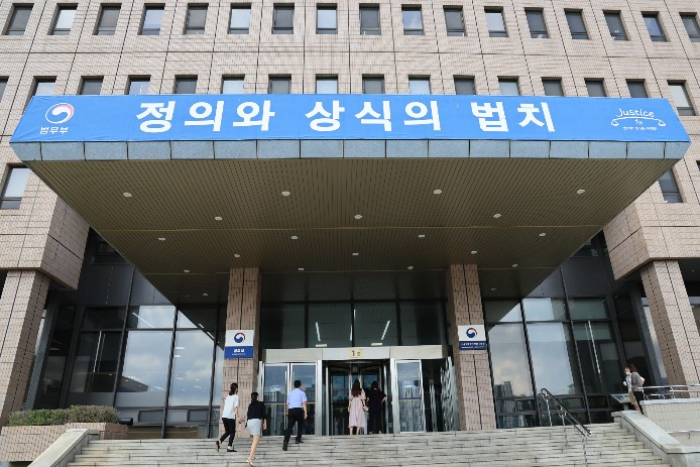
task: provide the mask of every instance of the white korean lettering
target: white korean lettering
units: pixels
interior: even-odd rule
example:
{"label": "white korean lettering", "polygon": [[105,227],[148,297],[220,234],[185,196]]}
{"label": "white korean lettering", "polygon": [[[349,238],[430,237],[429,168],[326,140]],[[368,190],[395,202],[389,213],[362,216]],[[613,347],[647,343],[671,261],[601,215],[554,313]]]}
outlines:
{"label": "white korean lettering", "polygon": [[49,130],[49,127],[40,127],[40,133],[41,135],[45,135],[48,134]]}
{"label": "white korean lettering", "polygon": [[49,133],[50,132],[51,134],[55,134],[59,132],[59,127],[50,127]]}
{"label": "white korean lettering", "polygon": [[[519,124],[522,128],[532,123],[540,127],[544,126],[546,122],[547,131],[554,133],[555,129],[547,103],[541,103],[541,110],[534,105],[536,104],[523,103],[517,110],[521,113],[525,113],[525,117]],[[542,112],[545,122],[538,120],[534,114]]]}
{"label": "white korean lettering", "polygon": [[423,119],[428,114],[428,108],[425,104],[418,102],[414,102],[407,104],[405,110],[408,116],[416,120],[405,120],[404,125],[415,125],[432,124],[435,131],[441,131],[441,126],[437,103],[436,101],[430,101],[430,110],[431,118],[429,119]]}
{"label": "white korean lettering", "polygon": [[[384,131],[392,131],[390,105],[389,101],[383,101],[383,116],[372,109],[372,102],[365,102],[362,111],[355,115],[356,117],[360,119],[361,124],[379,124],[384,125]],[[363,118],[368,115],[373,116],[373,119]]]}
{"label": "white korean lettering", "polygon": [[[473,115],[479,119],[479,124],[482,131],[501,131],[506,132],[508,131],[508,127],[502,102],[497,102],[495,106],[493,106],[489,103],[482,105],[472,102],[471,107]],[[495,114],[496,119],[493,118]]]}
{"label": "white korean lettering", "polygon": [[156,120],[146,120],[141,123],[140,126],[141,131],[148,133],[161,133],[169,130],[172,126],[170,122],[172,120],[175,108],[175,101],[168,101],[167,105],[164,103],[143,103],[140,107],[145,110],[136,117],[141,120],[151,115]]}
{"label": "white korean lettering", "polygon": [[189,113],[191,117],[198,120],[189,120],[184,122],[184,126],[189,126],[212,125],[215,132],[220,131],[224,107],[224,101],[217,101],[216,108],[213,119],[202,120],[209,117],[210,117],[214,110],[211,104],[204,102],[200,102],[193,104],[190,108]]}
{"label": "white korean lettering", "polygon": [[69,130],[69,128],[67,127],[60,127],[59,132],[63,134],[67,133]]}
{"label": "white korean lettering", "polygon": [[340,106],[340,101],[334,100],[332,104],[332,114],[324,109],[322,102],[316,102],[314,109],[306,114],[305,115],[307,118],[311,118],[319,114],[325,118],[319,118],[315,119],[310,122],[310,127],[316,131],[334,131],[340,128],[341,125],[339,120],[340,116],[340,113],[345,111],[345,108]]}
{"label": "white korean lettering", "polygon": [[[275,112],[270,112],[270,101],[266,99],[263,103],[262,116],[261,120],[251,120],[260,114],[260,107],[257,103],[251,102],[245,102],[240,104],[237,109],[237,115],[244,120],[241,122],[233,122],[233,126],[236,127],[261,126],[261,131],[268,131],[269,127],[269,121],[272,116],[275,116]],[[247,112],[246,109],[250,109]]]}

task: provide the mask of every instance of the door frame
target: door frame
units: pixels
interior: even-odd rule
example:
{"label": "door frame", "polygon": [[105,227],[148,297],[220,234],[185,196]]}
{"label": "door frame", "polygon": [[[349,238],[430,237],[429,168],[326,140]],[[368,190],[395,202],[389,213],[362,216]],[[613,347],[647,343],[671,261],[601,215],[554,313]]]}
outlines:
{"label": "door frame", "polygon": [[420,359],[398,359],[392,358],[390,360],[392,375],[392,395],[395,395],[392,405],[394,409],[392,413],[394,426],[394,433],[404,433],[401,429],[400,418],[399,390],[398,385],[398,373],[397,368],[399,363],[418,363],[419,369],[421,398],[420,399],[423,431],[413,432],[406,431],[405,433],[422,433],[427,431],[426,427],[425,404],[424,383],[423,379],[422,362]]}

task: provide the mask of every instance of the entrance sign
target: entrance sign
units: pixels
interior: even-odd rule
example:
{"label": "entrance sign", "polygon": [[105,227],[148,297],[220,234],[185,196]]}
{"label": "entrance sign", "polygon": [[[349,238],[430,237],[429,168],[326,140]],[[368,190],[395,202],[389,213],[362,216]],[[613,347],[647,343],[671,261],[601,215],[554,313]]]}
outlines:
{"label": "entrance sign", "polygon": [[33,97],[11,139],[13,143],[27,142],[220,141],[271,139],[392,140],[408,139],[469,140],[631,141],[636,142],[657,141],[687,142],[689,138],[670,103],[664,99],[654,99],[460,95],[255,95],[145,95],[123,96],[37,96]]}
{"label": "entrance sign", "polygon": [[486,334],[484,325],[466,325],[464,326],[458,326],[459,346],[460,350],[487,350]]}
{"label": "entrance sign", "polygon": [[362,358],[363,353],[361,348],[352,348],[350,349],[349,350],[349,357],[352,358]]}
{"label": "entrance sign", "polygon": [[253,358],[253,354],[254,330],[227,330],[225,337],[225,358]]}

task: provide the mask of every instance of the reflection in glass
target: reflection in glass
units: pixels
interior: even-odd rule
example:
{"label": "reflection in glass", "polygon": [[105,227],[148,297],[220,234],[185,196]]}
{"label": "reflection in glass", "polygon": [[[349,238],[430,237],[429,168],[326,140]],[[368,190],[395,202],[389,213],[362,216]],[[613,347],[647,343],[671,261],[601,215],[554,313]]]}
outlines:
{"label": "reflection in glass", "polygon": [[400,428],[400,432],[420,432],[425,430],[423,418],[422,396],[422,378],[420,365],[420,361],[413,361],[409,362],[396,362],[397,375]]}
{"label": "reflection in glass", "polygon": [[441,301],[417,302],[400,302],[401,330],[401,341],[403,346],[422,345],[441,345],[446,344],[443,306]]}
{"label": "reflection in glass", "polygon": [[78,350],[73,363],[73,371],[69,393],[69,404],[92,405],[112,405],[112,400],[117,371],[117,364],[120,351],[120,332],[87,332],[80,334]]}
{"label": "reflection in glass", "polygon": [[[304,434],[315,434],[315,416],[316,402],[315,398],[316,394],[316,365],[312,363],[313,364],[292,364],[292,376],[289,380],[293,383],[296,379],[302,381],[302,387],[307,397],[307,407],[308,417],[304,426]],[[297,427],[295,425],[294,436],[296,436]]]}
{"label": "reflection in glass", "polygon": [[165,403],[165,396],[172,331],[128,331],[125,337],[126,343],[122,373],[119,383],[117,398],[117,407],[162,407]]}
{"label": "reflection in glass", "polygon": [[[304,304],[277,303],[273,304],[263,304],[261,314],[260,344],[261,348],[269,349],[306,348],[304,326],[305,328],[305,308]],[[315,337],[315,333],[310,335]]]}
{"label": "reflection in glass", "polygon": [[173,326],[175,307],[171,306],[142,306],[138,307],[132,307],[127,318],[127,328],[143,329],[166,328],[172,328]]}
{"label": "reflection in glass", "polygon": [[538,324],[528,324],[527,327],[532,358],[532,363],[537,393],[544,387],[555,395],[574,394],[581,393],[581,387],[578,376],[575,351],[568,326],[562,323],[540,323]]}
{"label": "reflection in glass", "polygon": [[171,384],[169,396],[169,406],[184,406],[205,405],[209,404],[214,339],[211,333],[204,331],[177,331],[175,339],[175,347],[173,357]]}
{"label": "reflection in glass", "polygon": [[264,435],[280,436],[284,434],[286,417],[286,408],[285,408],[287,392],[288,364],[274,365],[266,364],[264,368],[264,378],[263,399],[267,414],[267,430],[265,430]]}
{"label": "reflection in glass", "polygon": [[352,347],[352,337],[351,314],[350,303],[310,303],[308,307],[308,325],[309,347]]}
{"label": "reflection in glass", "polygon": [[126,309],[117,307],[102,307],[98,308],[85,308],[82,329],[109,329],[122,330],[126,313]]}
{"label": "reflection in glass", "polygon": [[349,434],[349,416],[348,409],[350,388],[351,390],[349,370],[342,368],[330,368],[329,372],[330,386],[331,423],[330,432],[331,435],[344,435]]}
{"label": "reflection in glass", "polygon": [[581,366],[585,388],[588,393],[619,392],[624,392],[621,382],[620,374],[622,366],[619,360],[616,346],[609,323],[594,322],[574,323],[574,334],[579,352]]}
{"label": "reflection in glass", "polygon": [[354,345],[359,347],[380,346],[393,346],[398,345],[398,332],[396,302],[357,302],[354,309],[355,329],[355,341]]}
{"label": "reflection in glass", "polygon": [[504,324],[488,327],[488,337],[494,386],[495,398],[520,397],[533,396],[533,392],[523,328],[521,324]]}
{"label": "reflection in glass", "polygon": [[528,321],[561,321],[566,320],[566,312],[563,299],[547,298],[523,299],[523,306],[525,314],[525,319]]}
{"label": "reflection in glass", "polygon": [[[177,329],[190,329],[194,328],[203,329],[216,329],[216,320],[218,316],[216,306],[201,306],[184,306],[178,310],[177,325]],[[161,307],[165,309],[169,307]]]}
{"label": "reflection in glass", "polygon": [[486,321],[490,323],[521,322],[522,318],[520,308],[520,304],[516,301],[510,300],[512,301],[488,301],[484,302],[484,312]]}
{"label": "reflection in glass", "polygon": [[212,411],[210,431],[210,437],[214,438],[218,436],[219,422],[219,406],[221,394],[223,387],[223,370],[224,358],[225,336],[225,330],[220,330],[217,336],[216,355],[213,392]]}
{"label": "reflection in glass", "polygon": [[578,299],[570,299],[568,302],[571,319],[576,320],[607,319],[608,317],[606,302],[605,298],[594,298],[588,299],[580,298]]}

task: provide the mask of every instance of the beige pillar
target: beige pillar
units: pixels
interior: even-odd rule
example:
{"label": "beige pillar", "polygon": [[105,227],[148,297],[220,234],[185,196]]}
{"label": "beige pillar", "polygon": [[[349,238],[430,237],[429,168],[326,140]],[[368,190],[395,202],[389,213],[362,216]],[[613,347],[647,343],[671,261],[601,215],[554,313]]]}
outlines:
{"label": "beige pillar", "polygon": [[[232,382],[237,382],[239,386],[239,395],[240,399],[239,414],[245,417],[250,400],[250,393],[256,389],[258,373],[259,351],[259,332],[261,291],[260,284],[260,274],[258,268],[238,268],[230,270],[230,276],[226,324],[226,330],[239,329],[249,329],[255,331],[254,340],[254,354],[252,359],[225,359],[223,367],[223,386],[221,396],[221,408],[223,412],[223,403]],[[247,432],[238,424],[236,437],[248,437]],[[223,427],[220,422],[220,433],[223,433]]]}
{"label": "beige pillar", "polygon": [[648,300],[654,327],[659,343],[661,354],[670,384],[689,384],[700,383],[700,337],[679,266],[678,261],[654,261],[640,270],[646,295]]}
{"label": "beige pillar", "polygon": [[467,431],[487,430],[496,428],[495,410],[488,350],[472,351],[459,351],[458,325],[477,325],[484,324],[484,320],[477,269],[476,265],[466,265],[451,265],[448,272],[448,314],[455,365],[461,429]]}
{"label": "beige pillar", "polygon": [[9,271],[0,298],[0,425],[5,425],[11,412],[20,410],[23,403],[30,377],[37,338],[50,282],[49,278],[37,271]]}

